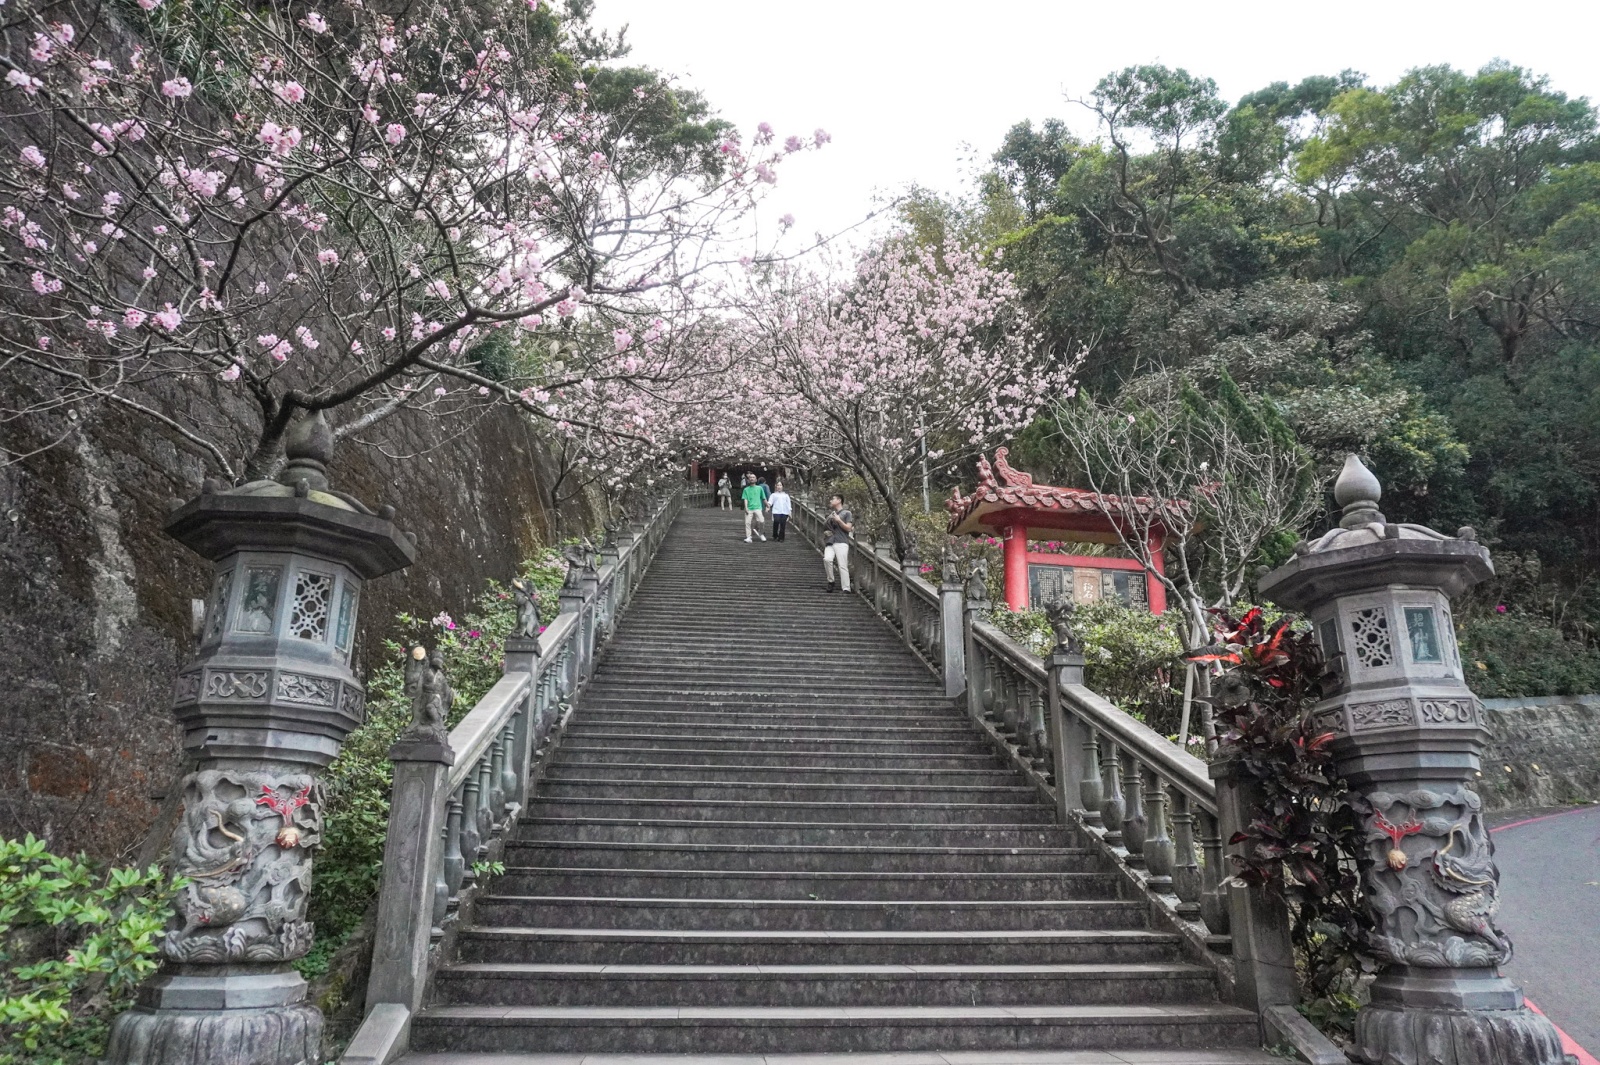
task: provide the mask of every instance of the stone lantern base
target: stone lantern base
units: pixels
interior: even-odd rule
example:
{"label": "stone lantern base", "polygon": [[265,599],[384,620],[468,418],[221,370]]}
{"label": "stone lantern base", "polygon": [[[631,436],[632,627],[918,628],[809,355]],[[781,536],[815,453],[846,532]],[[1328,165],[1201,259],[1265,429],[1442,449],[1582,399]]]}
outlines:
{"label": "stone lantern base", "polygon": [[242,1065],[313,1065],[321,1060],[323,1020],[320,1010],[305,1002],[306,984],[290,964],[283,964],[268,972],[258,965],[224,966],[172,966],[142,988],[135,1007],[117,1018],[108,1052],[109,1061]]}

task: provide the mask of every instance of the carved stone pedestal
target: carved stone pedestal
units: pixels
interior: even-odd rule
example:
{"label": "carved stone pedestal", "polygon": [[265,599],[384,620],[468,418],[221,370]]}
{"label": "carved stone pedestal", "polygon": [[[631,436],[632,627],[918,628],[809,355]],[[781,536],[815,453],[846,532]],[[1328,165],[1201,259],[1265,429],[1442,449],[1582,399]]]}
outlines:
{"label": "carved stone pedestal", "polygon": [[287,446],[289,462],[281,478],[225,489],[213,482],[169,519],[167,532],[216,564],[196,658],[178,674],[173,707],[198,768],[183,780],[183,811],[172,840],[172,871],[189,882],[176,899],[177,915],[162,941],[163,967],[113,1025],[109,1065],[314,1065],[321,1060],[322,1016],[305,1001],[306,985],[291,964],[311,948],[314,930],[306,918],[314,851],[322,842],[322,792],[317,773],[336,757],[344,737],[364,719],[364,691],[349,667],[363,582],[409,564],[415,547],[394,529],[391,510],[379,515],[329,487],[324,473],[332,436],[319,417],[298,424]]}
{"label": "carved stone pedestal", "polygon": [[1497,971],[1510,956],[1511,944],[1494,924],[1499,876],[1475,784],[1487,732],[1481,704],[1464,683],[1449,599],[1493,573],[1488,553],[1467,528],[1453,538],[1421,526],[1388,522],[1376,508],[1381,488],[1371,473],[1351,455],[1334,489],[1344,510],[1341,523],[1260,581],[1261,594],[1308,617],[1340,682],[1312,712],[1332,734],[1338,771],[1370,804],[1363,885],[1374,928],[1368,947],[1385,964],[1371,988],[1371,1004],[1358,1013],[1355,1031],[1356,1059],[1373,1065],[1566,1065],[1554,1026],[1525,1006],[1520,991]]}

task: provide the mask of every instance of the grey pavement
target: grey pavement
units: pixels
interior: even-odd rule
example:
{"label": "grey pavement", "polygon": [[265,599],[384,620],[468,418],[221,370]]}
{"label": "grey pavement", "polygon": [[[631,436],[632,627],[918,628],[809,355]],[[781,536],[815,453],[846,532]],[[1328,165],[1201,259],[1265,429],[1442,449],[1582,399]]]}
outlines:
{"label": "grey pavement", "polygon": [[1501,878],[1498,923],[1514,942],[1514,956],[1503,970],[1552,1021],[1592,1055],[1600,1056],[1600,804],[1554,811],[1527,811],[1498,814],[1490,823]]}

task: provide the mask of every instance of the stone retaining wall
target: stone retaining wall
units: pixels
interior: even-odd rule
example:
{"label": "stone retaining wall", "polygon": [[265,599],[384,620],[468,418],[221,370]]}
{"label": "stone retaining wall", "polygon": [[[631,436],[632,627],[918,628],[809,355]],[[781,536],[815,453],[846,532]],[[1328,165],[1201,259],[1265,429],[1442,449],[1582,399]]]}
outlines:
{"label": "stone retaining wall", "polygon": [[[190,600],[206,594],[205,564],[160,531],[170,504],[197,493],[204,468],[147,423],[109,409],[87,419],[67,440],[0,469],[0,835],[43,835],[56,850],[127,859],[142,840],[179,762],[179,737],[169,709],[172,676],[192,649]],[[491,576],[505,580],[549,528],[542,502],[554,472],[528,421],[502,409],[466,425],[400,416],[374,428],[367,441],[342,444],[330,471],[336,486],[372,503],[397,506],[397,525],[418,535],[418,563],[407,571],[372,582],[364,593],[357,644],[358,670],[370,668],[399,610],[425,617],[466,608]],[[248,423],[247,412],[228,410],[227,397],[204,395],[204,385],[164,396],[163,406],[193,405],[192,417]],[[4,427],[5,445],[22,454],[47,441],[26,438],[26,425]]]}
{"label": "stone retaining wall", "polygon": [[1484,786],[1481,791],[1490,809],[1555,806],[1600,799],[1600,695],[1483,699],[1494,738],[1483,760]]}

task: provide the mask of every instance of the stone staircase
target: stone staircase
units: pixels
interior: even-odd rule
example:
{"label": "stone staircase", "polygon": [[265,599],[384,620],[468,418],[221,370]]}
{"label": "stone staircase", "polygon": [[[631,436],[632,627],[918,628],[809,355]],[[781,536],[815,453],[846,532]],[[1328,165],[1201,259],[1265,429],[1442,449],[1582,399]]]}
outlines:
{"label": "stone staircase", "polygon": [[1124,893],[1117,878],[995,754],[926,670],[857,597],[824,594],[819,558],[805,541],[744,545],[738,515],[704,508],[680,516],[596,672],[496,877],[478,900],[413,1027],[411,1062],[565,1062],[612,1060],[587,1055],[763,1055],[913,1052],[895,1062],[1003,1062],[1001,1051],[1028,1052],[1027,1061],[1158,1061],[1141,1053],[1165,1048],[1164,1062],[1264,1063],[1253,1014],[1218,1003],[1212,970],[1186,958],[1175,935],[1151,927],[1148,903]]}

